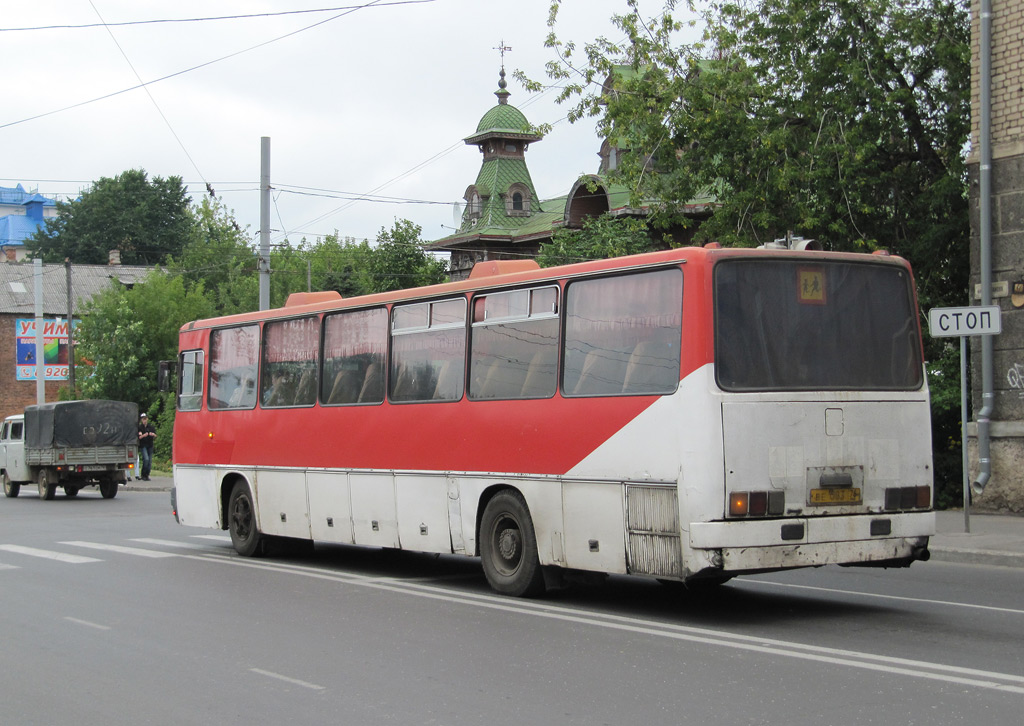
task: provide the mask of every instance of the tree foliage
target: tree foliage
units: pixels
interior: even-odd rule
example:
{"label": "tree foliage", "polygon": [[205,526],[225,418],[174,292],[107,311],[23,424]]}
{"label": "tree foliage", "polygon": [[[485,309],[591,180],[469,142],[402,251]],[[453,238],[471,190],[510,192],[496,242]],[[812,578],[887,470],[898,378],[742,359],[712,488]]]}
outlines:
{"label": "tree foliage", "polygon": [[376,243],[368,252],[364,267],[359,272],[360,287],[364,293],[375,293],[440,283],[446,281],[447,263],[431,256],[424,251],[421,237],[422,227],[407,220],[396,220],[391,230],[382,227],[377,236]]}
{"label": "tree foliage", "polygon": [[141,282],[129,288],[113,284],[85,304],[75,335],[76,375],[83,397],[135,401],[145,410],[151,408],[157,397],[157,361],[176,359],[179,328],[188,321],[213,316],[214,308],[201,287],[187,288],[183,278],[154,270]]}
{"label": "tree foliage", "polygon": [[107,264],[110,250],[119,250],[122,264],[149,265],[161,263],[167,255],[178,254],[192,237],[194,221],[187,192],[180,177],[155,177],[150,181],[145,170],[129,170],[112,178],[102,177],[77,199],[70,202],[57,202],[57,217],[47,219],[45,226],[26,242],[30,253],[48,262],[62,262],[66,258],[77,264]]}
{"label": "tree foliage", "polygon": [[615,218],[607,215],[596,217],[586,217],[581,229],[559,228],[553,233],[550,241],[541,245],[537,261],[543,268],[595,259],[601,259],[641,253],[655,249],[646,222],[635,218]]}

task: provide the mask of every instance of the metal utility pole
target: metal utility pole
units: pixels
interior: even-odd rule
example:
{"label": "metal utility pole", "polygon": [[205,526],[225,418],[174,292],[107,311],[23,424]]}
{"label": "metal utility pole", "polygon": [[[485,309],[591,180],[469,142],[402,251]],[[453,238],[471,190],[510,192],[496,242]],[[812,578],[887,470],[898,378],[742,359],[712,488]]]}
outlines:
{"label": "metal utility pole", "polygon": [[72,275],[70,259],[66,257],[65,261],[66,277],[67,301],[68,348],[68,362],[69,366],[68,375],[69,388],[72,399],[77,398],[75,376],[75,365],[73,331],[73,305],[72,282]]}
{"label": "metal utility pole", "polygon": [[269,264],[270,248],[270,137],[261,137],[260,228],[259,275],[259,310],[268,310],[270,305],[270,268]]}
{"label": "metal utility pole", "polygon": [[34,265],[35,328],[36,338],[35,352],[36,374],[36,390],[37,404],[45,404],[45,362],[44,339],[44,319],[42,276],[43,272],[42,259],[34,258]]}

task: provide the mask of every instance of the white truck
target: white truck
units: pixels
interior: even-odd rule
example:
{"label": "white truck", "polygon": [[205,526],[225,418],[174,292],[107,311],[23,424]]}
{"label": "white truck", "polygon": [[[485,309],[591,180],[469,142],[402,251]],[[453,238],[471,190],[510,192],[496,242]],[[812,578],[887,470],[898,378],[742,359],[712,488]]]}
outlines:
{"label": "white truck", "polygon": [[37,484],[40,499],[49,500],[54,498],[57,487],[62,487],[67,497],[74,497],[85,486],[97,486],[104,499],[112,498],[117,495],[118,485],[126,481],[134,468],[138,449],[138,407],[136,403],[104,400],[81,400],[27,406],[24,413],[6,417],[0,430],[0,471],[5,497],[17,497],[22,484]]}

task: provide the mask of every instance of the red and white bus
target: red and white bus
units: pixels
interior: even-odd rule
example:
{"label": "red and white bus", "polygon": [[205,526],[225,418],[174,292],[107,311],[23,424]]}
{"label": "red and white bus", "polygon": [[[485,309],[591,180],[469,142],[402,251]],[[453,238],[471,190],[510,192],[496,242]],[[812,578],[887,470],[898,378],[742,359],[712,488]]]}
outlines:
{"label": "red and white bus", "polygon": [[192,322],[181,328],[174,461],[176,516],[183,525],[226,529],[240,554],[258,555],[269,537],[480,556],[488,581],[501,594],[535,595],[568,571],[633,574],[693,584],[722,583],[733,575],[830,564],[904,566],[926,557],[934,529],[929,401],[913,277],[907,262],[891,256],[708,247],[681,249],[540,270],[532,261],[480,263],[466,281],[349,299],[332,292],[294,294],[284,308]]}

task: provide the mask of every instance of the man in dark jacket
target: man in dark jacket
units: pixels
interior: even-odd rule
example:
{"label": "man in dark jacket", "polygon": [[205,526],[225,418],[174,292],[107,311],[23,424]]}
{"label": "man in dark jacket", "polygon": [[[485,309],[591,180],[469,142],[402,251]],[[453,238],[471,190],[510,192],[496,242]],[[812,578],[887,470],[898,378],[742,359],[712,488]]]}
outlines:
{"label": "man in dark jacket", "polygon": [[149,474],[151,469],[154,443],[156,436],[155,426],[148,421],[147,413],[143,412],[140,417],[138,429],[138,439],[140,462],[140,472],[141,480],[146,481],[150,480]]}

